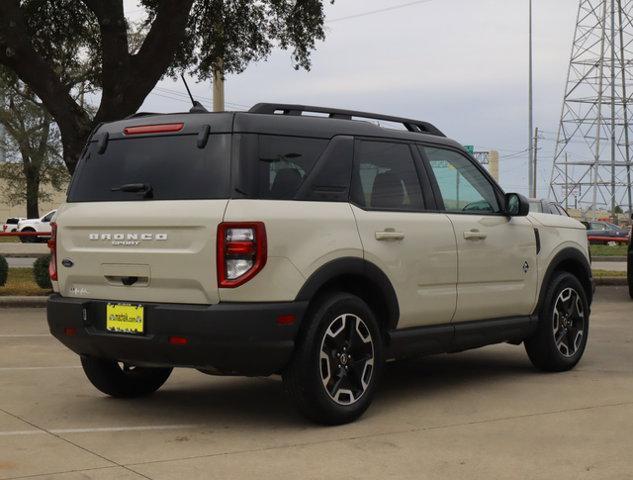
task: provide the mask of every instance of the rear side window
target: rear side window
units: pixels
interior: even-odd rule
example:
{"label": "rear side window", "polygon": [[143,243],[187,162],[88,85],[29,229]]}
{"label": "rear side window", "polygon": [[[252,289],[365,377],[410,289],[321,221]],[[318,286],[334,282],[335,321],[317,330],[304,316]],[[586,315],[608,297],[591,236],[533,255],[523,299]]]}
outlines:
{"label": "rear side window", "polygon": [[330,141],[323,139],[269,135],[250,135],[245,136],[241,146],[240,189],[248,198],[287,200],[293,199],[301,186]]}
{"label": "rear side window", "polygon": [[[228,171],[230,156],[230,134],[211,135],[205,148],[201,149],[196,146],[196,135],[176,135],[135,138],[113,139],[108,142],[106,151],[102,154],[97,153],[96,141],[91,144],[80,161],[74,176],[68,197],[68,202],[94,202],[148,200],[184,200],[229,198]],[[143,195],[143,192],[125,192],[112,190],[128,184],[145,184],[151,187],[151,195]]]}
{"label": "rear side window", "polygon": [[361,140],[357,144],[354,165],[354,183],[352,195],[356,204],[370,209],[415,211],[423,208],[422,194],[419,180],[410,148],[407,144],[370,141]]}

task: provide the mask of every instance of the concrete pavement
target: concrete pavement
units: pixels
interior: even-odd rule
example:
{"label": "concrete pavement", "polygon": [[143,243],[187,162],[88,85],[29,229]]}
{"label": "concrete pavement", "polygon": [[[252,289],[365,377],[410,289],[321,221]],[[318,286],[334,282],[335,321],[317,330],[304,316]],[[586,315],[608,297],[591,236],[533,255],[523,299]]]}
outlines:
{"label": "concrete pavement", "polygon": [[444,355],[389,366],[375,401],[364,417],[354,424],[334,428],[314,427],[295,414],[277,378],[257,379],[210,377],[190,370],[177,370],[163,388],[151,398],[130,401],[107,398],[95,390],[84,377],[76,357],[47,334],[43,309],[0,309],[0,479],[31,477],[58,480],[93,479],[243,479],[349,478],[378,479],[586,479],[627,478],[633,470],[633,306],[624,287],[598,288],[587,354],[577,369],[560,375],[534,372],[522,347],[500,345],[454,355]]}

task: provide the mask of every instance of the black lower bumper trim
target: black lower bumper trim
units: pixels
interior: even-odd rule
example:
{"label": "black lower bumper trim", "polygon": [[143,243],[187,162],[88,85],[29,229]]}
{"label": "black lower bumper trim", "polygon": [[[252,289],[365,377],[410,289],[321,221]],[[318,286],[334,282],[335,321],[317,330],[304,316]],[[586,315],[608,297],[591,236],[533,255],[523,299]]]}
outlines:
{"label": "black lower bumper trim", "polygon": [[[178,366],[245,375],[268,375],[282,371],[291,357],[300,323],[307,307],[307,302],[261,303],[221,303],[214,305],[145,304],[145,333],[141,335],[110,333],[105,329],[105,312],[108,301],[67,298],[52,294],[47,305],[47,317],[51,333],[71,350],[78,354],[118,360],[141,366]],[[279,316],[295,315],[296,320],[290,325],[276,323]],[[171,335],[187,338],[187,344],[175,345],[168,342]]]}

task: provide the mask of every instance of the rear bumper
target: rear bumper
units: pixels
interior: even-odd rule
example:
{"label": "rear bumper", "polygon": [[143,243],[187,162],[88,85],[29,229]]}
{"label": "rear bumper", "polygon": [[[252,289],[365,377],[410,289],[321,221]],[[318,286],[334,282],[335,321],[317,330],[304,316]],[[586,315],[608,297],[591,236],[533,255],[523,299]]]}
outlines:
{"label": "rear bumper", "polygon": [[[47,306],[47,318],[51,333],[67,347],[78,354],[118,360],[145,366],[175,366],[190,367],[244,375],[268,375],[279,372],[286,366],[292,354],[298,329],[308,302],[264,303],[240,303],[211,305],[145,304],[145,333],[141,335],[120,334],[107,332],[105,328],[105,312],[107,301],[67,298],[54,294],[49,298]],[[278,325],[277,318],[283,315],[293,315],[297,318],[292,325]],[[184,337],[189,341],[184,345],[172,345],[169,341],[170,336]],[[70,327],[72,335],[66,333]]]}

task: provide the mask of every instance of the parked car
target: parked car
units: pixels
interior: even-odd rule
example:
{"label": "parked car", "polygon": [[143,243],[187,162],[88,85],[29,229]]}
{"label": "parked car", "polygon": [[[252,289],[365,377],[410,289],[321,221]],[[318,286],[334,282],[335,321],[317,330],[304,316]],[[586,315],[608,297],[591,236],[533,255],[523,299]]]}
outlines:
{"label": "parked car", "polygon": [[618,244],[626,244],[629,242],[630,234],[630,230],[622,228],[612,223],[600,221],[593,221],[588,222],[587,235],[588,239],[591,244],[609,244],[613,245]]}
{"label": "parked car", "polygon": [[16,217],[11,217],[6,220],[6,221],[2,226],[2,232],[9,232],[7,233],[16,232],[17,230],[17,226],[20,221],[25,220],[24,218]]}
{"label": "parked car", "polygon": [[[51,234],[52,229],[51,226],[51,221],[57,210],[52,210],[42,217],[35,219],[26,219],[19,222],[17,226],[17,231],[22,232],[35,232]],[[49,236],[32,236],[20,237],[20,240],[24,243],[32,243],[46,241],[50,238],[50,234]]]}
{"label": "parked car", "polygon": [[[48,301],[47,316],[51,334],[80,356],[84,372],[96,388],[113,397],[138,397],[155,392],[169,377],[173,367],[193,367],[205,373],[257,376],[281,374],[287,391],[304,416],[321,423],[338,424],[355,420],[370,406],[386,361],[463,350],[501,342],[524,345],[534,366],[547,372],[573,369],[585,351],[593,291],[587,239],[583,225],[562,215],[529,216],[528,200],[516,193],[506,193],[466,150],[427,122],[362,112],[295,105],[258,104],[248,112],[198,113],[139,116],[101,125],[92,136],[77,167],[65,205],[60,208],[53,227],[51,275],[55,292]],[[360,118],[401,123],[406,130],[387,129]]]}
{"label": "parked car", "polygon": [[554,201],[543,199],[529,198],[530,212],[533,213],[543,213],[556,215],[569,216],[567,212],[561,205]]}

